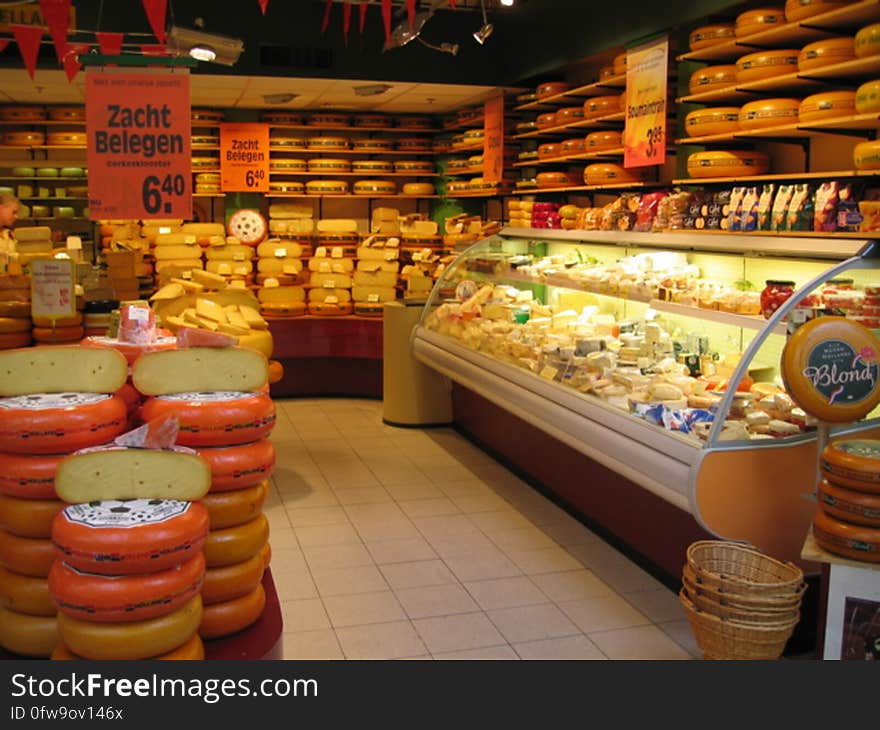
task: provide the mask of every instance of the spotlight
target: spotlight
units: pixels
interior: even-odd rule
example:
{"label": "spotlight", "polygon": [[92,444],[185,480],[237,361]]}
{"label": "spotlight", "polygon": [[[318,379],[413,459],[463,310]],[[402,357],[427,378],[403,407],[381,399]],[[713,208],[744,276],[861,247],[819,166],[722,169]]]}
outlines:
{"label": "spotlight", "polygon": [[510,7],[514,5],[514,0],[500,0],[500,4],[503,6]]}
{"label": "spotlight", "polygon": [[167,47],[174,55],[181,56],[188,55],[201,61],[210,61],[230,66],[236,63],[244,48],[244,44],[242,40],[173,25],[168,31],[167,40]]}
{"label": "spotlight", "polygon": [[203,45],[198,45],[192,47],[189,51],[189,55],[193,58],[200,61],[210,62],[216,60],[216,51],[209,46]]}
{"label": "spotlight", "polygon": [[484,25],[477,31],[473,35],[474,38],[481,46],[492,33],[494,29],[493,25],[489,23]]}

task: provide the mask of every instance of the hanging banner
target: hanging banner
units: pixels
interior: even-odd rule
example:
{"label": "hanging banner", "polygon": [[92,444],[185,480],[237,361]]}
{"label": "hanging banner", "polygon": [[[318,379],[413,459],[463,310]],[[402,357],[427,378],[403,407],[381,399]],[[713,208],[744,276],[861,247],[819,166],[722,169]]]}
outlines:
{"label": "hanging banner", "polygon": [[105,55],[121,55],[122,49],[124,34],[120,32],[96,32],[96,37],[99,47],[101,53]]}
{"label": "hanging banner", "polygon": [[46,23],[49,33],[53,40],[54,46],[59,63],[63,64],[68,49],[67,38],[71,8],[71,0],[39,0],[39,6]]}
{"label": "hanging banner", "polygon": [[226,192],[269,192],[269,125],[261,123],[220,123],[220,149],[221,191]]}
{"label": "hanging banner", "polygon": [[167,6],[167,0],[142,0],[143,7],[154,34],[160,43],[164,43],[166,39],[165,25]]}
{"label": "hanging banner", "polygon": [[625,150],[624,167],[637,167],[664,164],[666,155],[666,144],[668,37],[663,38],[628,50],[627,57],[625,104],[626,119],[623,142]]}
{"label": "hanging banner", "polygon": [[504,135],[504,97],[500,95],[485,102],[484,107],[483,169],[482,176],[487,183],[500,183],[503,175]]}
{"label": "hanging banner", "polygon": [[65,73],[69,82],[72,82],[80,70],[82,66],[79,59],[80,56],[86,54],[91,47],[87,44],[76,44],[78,45],[69,46],[63,62]]}
{"label": "hanging banner", "polygon": [[[39,3],[35,2],[14,4],[7,3],[0,7],[0,32],[10,32],[10,25],[19,25],[46,26],[47,22],[41,12]],[[69,11],[67,30],[73,32],[76,28],[76,9],[72,6]]]}
{"label": "hanging banner", "polygon": [[75,265],[72,259],[38,259],[29,264],[31,276],[31,301],[32,315],[54,320],[74,315],[76,311],[75,284]]}
{"label": "hanging banner", "polygon": [[190,78],[188,73],[120,73],[93,71],[86,75],[86,114],[89,214],[92,219],[161,218],[191,219],[192,215],[190,94]]}

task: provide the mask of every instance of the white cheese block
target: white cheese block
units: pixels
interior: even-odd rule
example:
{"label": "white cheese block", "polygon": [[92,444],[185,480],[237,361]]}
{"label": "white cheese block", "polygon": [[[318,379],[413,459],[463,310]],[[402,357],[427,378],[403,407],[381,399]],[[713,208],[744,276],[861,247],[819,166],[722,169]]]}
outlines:
{"label": "white cheese block", "polygon": [[126,383],[128,366],[125,357],[114,349],[72,346],[41,346],[34,348],[28,348],[0,351],[0,396],[18,396],[42,393],[77,392],[114,393]]}
{"label": "white cheese block", "polygon": [[289,303],[304,302],[306,298],[305,288],[298,286],[279,286],[277,287],[264,287],[259,290],[257,295],[259,302],[276,304]]}
{"label": "white cheese block", "polygon": [[213,247],[206,249],[205,256],[208,261],[249,261],[253,258],[254,248],[241,244],[225,244],[225,245]]}
{"label": "white cheese block", "polygon": [[311,274],[310,281],[313,288],[333,289],[350,289],[353,283],[351,275],[346,273],[324,273],[316,272]]}
{"label": "white cheese block", "polygon": [[231,391],[254,391],[263,387],[268,381],[268,361],[263,354],[249,348],[233,347],[222,348],[196,347],[147,353],[136,360],[132,367],[132,382],[140,393],[151,396],[190,392]]}
{"label": "white cheese block", "polygon": [[354,285],[358,286],[375,287],[394,287],[397,283],[398,276],[396,272],[386,272],[382,271],[372,272],[357,271],[354,275]]}
{"label": "white cheese block", "polygon": [[257,255],[261,258],[270,258],[279,256],[283,258],[301,258],[303,251],[302,246],[296,242],[288,241],[281,241],[276,239],[264,241],[257,246]]}
{"label": "white cheese block", "polygon": [[346,303],[351,301],[352,297],[350,289],[334,288],[313,288],[309,290],[308,299],[309,302],[322,302],[331,301],[334,303]]}
{"label": "white cheese block", "polygon": [[173,259],[200,259],[201,255],[201,249],[196,243],[188,245],[164,245],[153,250],[153,254],[157,261]]}
{"label": "white cheese block", "polygon": [[260,258],[257,263],[257,272],[267,274],[282,274],[297,275],[301,273],[303,269],[303,263],[301,259],[297,258]]}
{"label": "white cheese block", "polygon": [[392,287],[366,286],[355,286],[352,290],[352,296],[355,301],[360,302],[381,302],[394,301],[396,298],[396,290]]}
{"label": "white cheese block", "polygon": [[197,283],[202,285],[206,289],[222,289],[226,287],[226,279],[223,277],[214,273],[197,270],[192,272],[192,280]]}

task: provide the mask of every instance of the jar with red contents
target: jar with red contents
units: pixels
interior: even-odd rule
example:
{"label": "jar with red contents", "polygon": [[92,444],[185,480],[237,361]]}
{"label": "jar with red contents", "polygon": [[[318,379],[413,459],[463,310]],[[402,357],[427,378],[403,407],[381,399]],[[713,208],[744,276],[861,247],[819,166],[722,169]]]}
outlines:
{"label": "jar with red contents", "polygon": [[795,290],[795,282],[786,280],[765,280],[766,287],[762,290],[760,297],[761,312],[765,319],[769,319],[779,308],[784,302],[792,296]]}

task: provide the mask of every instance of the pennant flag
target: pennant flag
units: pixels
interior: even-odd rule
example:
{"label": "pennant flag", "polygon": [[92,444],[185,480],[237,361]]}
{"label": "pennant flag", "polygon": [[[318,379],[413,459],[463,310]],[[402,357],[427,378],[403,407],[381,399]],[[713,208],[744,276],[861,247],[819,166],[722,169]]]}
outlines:
{"label": "pennant flag", "polygon": [[326,0],[325,7],[324,15],[322,20],[321,33],[325,33],[329,25],[331,11],[333,0]]}
{"label": "pennant flag", "polygon": [[121,55],[124,34],[116,32],[96,32],[96,36],[101,53],[110,56]]}
{"label": "pennant flag", "polygon": [[72,82],[82,66],[79,60],[80,55],[88,52],[91,47],[87,44],[79,44],[72,46],[68,46],[68,50],[64,58],[63,64],[68,81]]}
{"label": "pennant flag", "polygon": [[406,0],[407,13],[410,30],[414,30],[414,23],[416,11],[416,0]]}
{"label": "pennant flag", "polygon": [[149,44],[141,45],[140,48],[143,55],[150,56],[163,56],[168,55],[166,46],[163,42],[159,44]]}
{"label": "pennant flag", "polygon": [[367,11],[368,4],[366,2],[362,2],[359,6],[359,32],[361,35],[364,33]]}
{"label": "pennant flag", "polygon": [[381,9],[386,41],[390,40],[392,31],[391,27],[392,5],[392,0],[382,0],[382,5]]}
{"label": "pennant flag", "polygon": [[44,21],[52,38],[59,64],[63,64],[66,58],[68,46],[67,41],[67,30],[70,18],[71,0],[39,0],[39,8]]}
{"label": "pennant flag", "polygon": [[268,7],[269,1],[270,0],[258,0],[259,6],[263,15],[265,15]]}
{"label": "pennant flag", "polygon": [[9,25],[14,37],[18,45],[28,73],[32,81],[34,77],[41,38],[43,34],[43,28],[39,26],[15,25]]}
{"label": "pennant flag", "polygon": [[4,38],[0,40],[0,53],[2,53],[8,46],[12,39]]}
{"label": "pennant flag", "polygon": [[448,2],[450,9],[455,10],[456,10],[456,0],[448,0]]}
{"label": "pennant flag", "polygon": [[348,38],[351,22],[351,4],[347,0],[343,5],[343,32],[345,45],[347,46],[348,42]]}
{"label": "pennant flag", "polygon": [[155,35],[160,42],[164,43],[166,39],[165,24],[167,5],[167,0],[141,0],[151,27]]}

